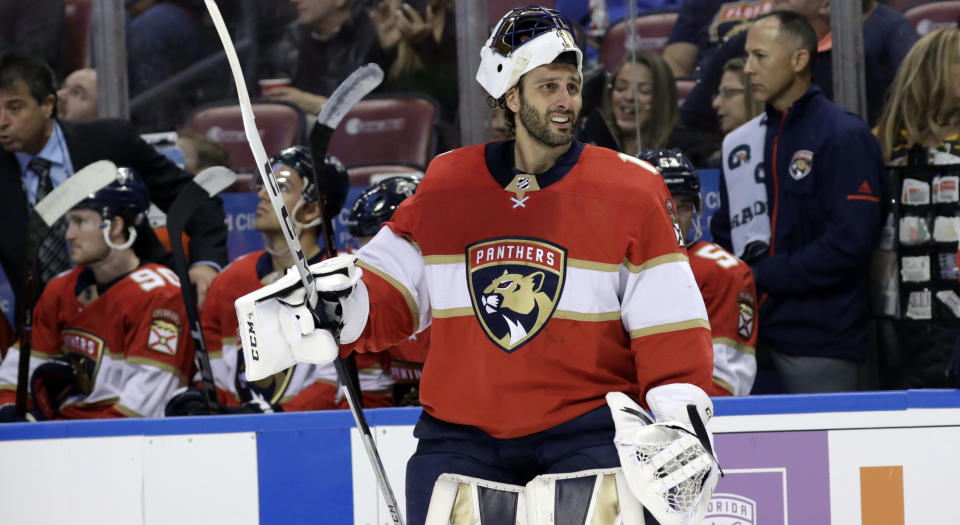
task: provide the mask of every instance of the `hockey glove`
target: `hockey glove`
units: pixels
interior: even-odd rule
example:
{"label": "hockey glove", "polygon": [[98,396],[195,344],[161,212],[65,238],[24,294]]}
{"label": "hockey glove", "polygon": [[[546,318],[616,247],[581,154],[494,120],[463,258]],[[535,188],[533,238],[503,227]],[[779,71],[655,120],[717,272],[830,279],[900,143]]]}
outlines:
{"label": "hockey glove", "polygon": [[203,389],[195,386],[185,386],[176,390],[166,404],[164,412],[165,417],[184,416],[208,415],[217,413],[208,407]]}
{"label": "hockey glove", "polygon": [[34,408],[47,420],[53,419],[58,415],[62,403],[71,396],[79,393],[73,368],[68,362],[57,360],[52,360],[38,366],[31,375],[30,388],[33,398]]}
{"label": "hockey glove", "polygon": [[655,424],[641,408],[623,393],[613,392],[607,394],[607,401],[612,413],[616,428],[615,443],[630,490],[646,509],[663,525],[699,525],[703,519],[720,471],[713,449],[713,439],[704,426],[713,414],[712,402],[703,390],[691,384],[677,383],[653,388],[647,394],[646,400],[656,419]]}
{"label": "hockey glove", "polygon": [[[298,362],[325,364],[332,362],[339,354],[339,343],[353,342],[359,337],[365,327],[369,310],[367,291],[361,279],[362,270],[354,264],[354,255],[341,255],[310,266],[320,300],[317,309],[312,313],[307,303],[307,296],[295,268],[289,269],[284,277],[271,284],[240,298],[235,302],[248,381],[256,381],[286,369]],[[339,341],[334,337],[339,333]]]}

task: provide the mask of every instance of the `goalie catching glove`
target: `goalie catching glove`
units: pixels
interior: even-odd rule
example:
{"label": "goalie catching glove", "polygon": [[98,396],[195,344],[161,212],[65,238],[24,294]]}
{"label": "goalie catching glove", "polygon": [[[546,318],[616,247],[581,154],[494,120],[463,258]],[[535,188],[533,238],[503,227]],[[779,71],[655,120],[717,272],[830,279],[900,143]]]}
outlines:
{"label": "goalie catching glove", "polygon": [[657,422],[624,393],[612,392],[606,396],[616,427],[615,443],[629,488],[642,505],[663,525],[699,525],[702,521],[718,478],[722,472],[714,454],[712,435],[704,428],[714,412],[712,402],[703,390],[691,384],[677,383],[653,388],[647,394],[646,399]]}
{"label": "goalie catching glove", "polygon": [[296,269],[291,267],[282,278],[236,300],[235,307],[238,316],[240,336],[248,381],[256,381],[286,369],[298,362],[325,364],[332,362],[339,355],[339,344],[353,342],[360,336],[366,324],[369,311],[369,305],[366,287],[360,279],[363,271],[354,264],[356,258],[352,255],[341,255],[309,266],[319,297],[317,308],[312,313],[307,301],[307,295]]}

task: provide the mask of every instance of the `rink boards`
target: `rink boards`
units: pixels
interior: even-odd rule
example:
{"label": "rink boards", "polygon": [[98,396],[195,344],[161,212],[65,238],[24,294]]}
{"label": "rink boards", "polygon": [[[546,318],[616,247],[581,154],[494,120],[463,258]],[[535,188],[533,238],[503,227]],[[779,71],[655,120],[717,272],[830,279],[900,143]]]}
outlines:
{"label": "rink boards", "polygon": [[[0,524],[211,524],[390,523],[349,411],[145,420],[87,421],[0,425]],[[960,470],[960,391],[942,390],[799,396],[769,396],[715,400],[717,417],[710,423],[726,476],[719,482],[706,523],[712,525],[861,524],[865,525],[960,524],[960,510],[955,504],[955,473]],[[411,431],[420,409],[401,408],[366,411],[388,474],[400,501],[404,492],[404,463],[416,446]]]}

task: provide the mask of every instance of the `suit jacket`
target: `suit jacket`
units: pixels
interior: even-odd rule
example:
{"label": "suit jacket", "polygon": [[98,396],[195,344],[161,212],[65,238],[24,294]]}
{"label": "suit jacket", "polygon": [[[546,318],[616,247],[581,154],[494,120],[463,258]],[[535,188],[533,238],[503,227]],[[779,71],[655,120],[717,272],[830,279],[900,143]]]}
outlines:
{"label": "suit jacket", "polygon": [[[58,121],[62,129],[75,172],[98,160],[110,160],[118,166],[131,167],[146,184],[152,202],[165,212],[184,186],[191,180],[191,176],[142,140],[128,121],[116,118],[81,122]],[[24,285],[27,242],[28,206],[21,179],[21,170],[14,154],[0,148],[0,262],[19,304]],[[187,222],[185,230],[190,236],[190,257],[192,261],[210,261],[225,266],[228,261],[225,216],[220,199],[216,197],[203,204]],[[133,248],[145,260],[171,265],[170,257],[147,224],[138,229],[138,239]],[[15,312],[23,312],[19,305]],[[23,322],[18,316],[17,323]]]}

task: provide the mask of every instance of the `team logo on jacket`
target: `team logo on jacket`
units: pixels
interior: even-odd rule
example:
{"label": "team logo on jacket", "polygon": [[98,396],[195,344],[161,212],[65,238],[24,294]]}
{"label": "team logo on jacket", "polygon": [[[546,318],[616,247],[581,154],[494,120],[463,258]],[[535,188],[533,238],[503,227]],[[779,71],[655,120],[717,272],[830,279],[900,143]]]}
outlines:
{"label": "team logo on jacket", "polygon": [[791,177],[795,180],[800,180],[808,175],[812,171],[813,165],[813,152],[806,150],[798,150],[793,156],[788,170]]}
{"label": "team logo on jacket", "polygon": [[740,291],[738,295],[738,333],[744,340],[749,340],[753,333],[754,327],[755,302],[752,294],[746,291]]}
{"label": "team logo on jacket", "polygon": [[565,282],[566,250],[558,245],[539,239],[525,238],[498,238],[477,242],[466,247],[467,275],[474,312],[483,330],[493,343],[506,352],[511,353],[536,336],[552,316],[555,310]]}
{"label": "team logo on jacket", "polygon": [[83,330],[73,329],[64,329],[61,334],[62,349],[65,356],[73,368],[77,386],[81,393],[87,395],[92,392],[106,344],[103,339],[95,334]]}
{"label": "team logo on jacket", "polygon": [[175,355],[178,343],[178,339],[180,330],[180,316],[174,311],[163,308],[154,309],[152,319],[147,345],[149,349],[169,355]]}

